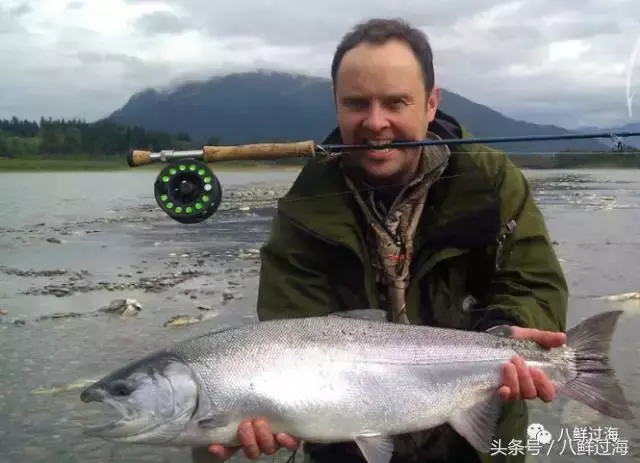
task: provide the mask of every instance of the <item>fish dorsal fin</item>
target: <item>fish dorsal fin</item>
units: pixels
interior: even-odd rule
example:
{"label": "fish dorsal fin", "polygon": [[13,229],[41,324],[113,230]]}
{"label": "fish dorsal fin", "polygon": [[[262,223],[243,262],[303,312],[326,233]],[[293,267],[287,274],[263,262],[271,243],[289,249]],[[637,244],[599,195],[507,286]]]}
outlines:
{"label": "fish dorsal fin", "polygon": [[355,441],[363,455],[367,463],[389,463],[392,457],[394,446],[392,438],[378,433],[362,433],[355,437]]}
{"label": "fish dorsal fin", "polygon": [[478,451],[484,453],[489,453],[492,448],[492,442],[496,433],[498,420],[501,413],[501,401],[497,393],[493,393],[485,400],[461,411],[449,419],[450,425]]}
{"label": "fish dorsal fin", "polygon": [[387,320],[385,311],[378,309],[373,309],[358,309],[339,311],[330,313],[329,316],[336,316],[346,318],[352,318],[373,321],[386,322]]}

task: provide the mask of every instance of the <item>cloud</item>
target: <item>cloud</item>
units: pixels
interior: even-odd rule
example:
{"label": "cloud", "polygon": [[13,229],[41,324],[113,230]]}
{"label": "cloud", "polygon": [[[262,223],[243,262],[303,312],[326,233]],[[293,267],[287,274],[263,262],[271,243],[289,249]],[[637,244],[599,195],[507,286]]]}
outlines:
{"label": "cloud", "polygon": [[[508,1],[485,0],[395,0],[296,2],[292,0],[112,0],[102,2],[85,0],[5,0],[0,7],[0,57],[5,64],[0,69],[0,117],[18,116],[37,120],[41,116],[99,118],[120,107],[135,92],[148,87],[164,86],[184,79],[205,78],[216,74],[261,68],[293,71],[328,77],[332,54],[340,37],[355,23],[370,17],[403,17],[426,32],[434,47],[437,84],[514,117],[539,123],[552,123],[567,127],[624,124],[628,119],[625,91],[626,67],[640,29],[640,2],[633,0],[604,1],[598,0],[524,0]],[[640,116],[640,99],[636,99],[633,115]],[[633,82],[640,94],[640,68]]]}
{"label": "cloud", "polygon": [[142,16],[136,21],[136,24],[140,33],[151,35],[158,34],[178,34],[190,30],[190,26],[187,21],[181,20],[175,13],[164,11],[156,11]]}

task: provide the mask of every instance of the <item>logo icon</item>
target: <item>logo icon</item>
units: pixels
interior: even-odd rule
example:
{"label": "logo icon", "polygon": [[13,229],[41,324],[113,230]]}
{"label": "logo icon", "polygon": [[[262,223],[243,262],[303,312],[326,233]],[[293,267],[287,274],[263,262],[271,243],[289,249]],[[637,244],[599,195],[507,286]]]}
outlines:
{"label": "logo icon", "polygon": [[547,445],[551,443],[553,439],[552,434],[544,428],[543,424],[537,423],[531,423],[527,429],[527,433],[529,440],[539,442],[540,444]]}

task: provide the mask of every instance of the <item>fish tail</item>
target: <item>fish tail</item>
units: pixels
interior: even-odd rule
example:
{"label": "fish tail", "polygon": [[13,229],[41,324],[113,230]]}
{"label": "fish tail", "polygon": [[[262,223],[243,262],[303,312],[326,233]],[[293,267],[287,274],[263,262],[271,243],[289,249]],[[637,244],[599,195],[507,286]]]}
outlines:
{"label": "fish tail", "polygon": [[574,351],[575,359],[576,377],[560,387],[561,393],[596,410],[606,416],[628,420],[634,417],[610,362],[609,353],[613,333],[619,318],[623,314],[622,309],[598,314],[583,321],[567,331],[567,345]]}

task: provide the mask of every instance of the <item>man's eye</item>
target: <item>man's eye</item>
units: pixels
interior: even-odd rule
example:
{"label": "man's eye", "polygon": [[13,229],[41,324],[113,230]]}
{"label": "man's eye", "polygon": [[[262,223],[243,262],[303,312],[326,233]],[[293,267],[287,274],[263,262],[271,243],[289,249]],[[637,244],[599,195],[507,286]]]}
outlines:
{"label": "man's eye", "polygon": [[347,98],[346,100],[345,98],[345,103],[348,107],[362,109],[368,107],[368,101],[364,99],[358,98]]}
{"label": "man's eye", "polygon": [[386,106],[391,109],[394,110],[398,110],[404,108],[406,105],[405,101],[400,99],[393,99],[395,100],[390,100],[386,102]]}

